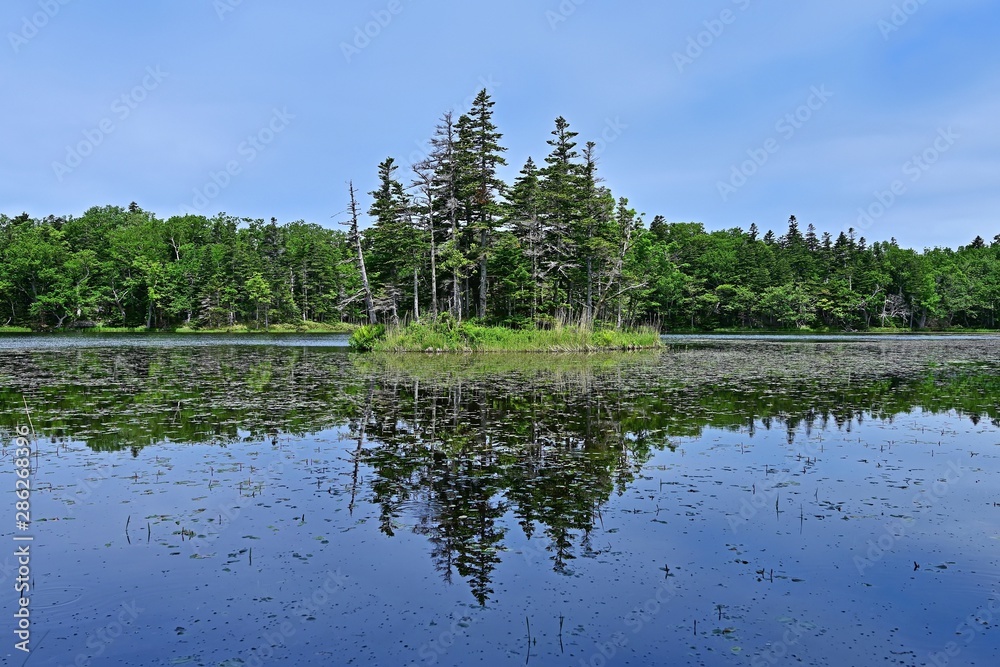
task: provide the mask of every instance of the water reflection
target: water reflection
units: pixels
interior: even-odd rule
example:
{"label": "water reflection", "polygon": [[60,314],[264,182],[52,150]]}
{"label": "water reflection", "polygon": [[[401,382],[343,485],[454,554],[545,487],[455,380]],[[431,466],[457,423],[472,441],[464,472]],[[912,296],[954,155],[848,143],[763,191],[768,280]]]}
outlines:
{"label": "water reflection", "polygon": [[320,347],[199,346],[18,348],[1,352],[0,427],[8,437],[27,402],[39,431],[56,442],[79,441],[96,451],[130,450],[137,457],[142,448],[166,442],[234,444],[341,428],[353,442],[350,511],[360,496],[378,505],[380,532],[391,538],[405,525],[428,540],[434,565],[447,582],[461,576],[481,605],[493,595],[492,581],[515,522],[527,540],[544,534],[546,556],[555,572],[569,572],[572,559],[596,553],[590,539],[610,498],[628,490],[653,453],[674,448],[679,438],[699,437],[706,428],[740,430],[752,439],[757,429],[785,429],[790,444],[799,432],[830,428],[848,430],[865,419],[891,420],[914,410],[957,413],[998,425],[1000,381],[989,338],[956,342],[754,343],[723,341],[674,344],[666,353],[610,356],[448,357],[412,356],[374,360]]}
{"label": "water reflection", "polygon": [[416,531],[428,537],[436,567],[449,582],[455,571],[470,582],[474,595],[482,604],[490,596],[490,575],[499,560],[506,531],[497,522],[509,511],[529,539],[539,529],[546,535],[555,569],[561,572],[573,555],[576,541],[585,550],[600,509],[616,485],[622,492],[647,457],[652,440],[620,427],[626,417],[623,407],[595,392],[583,391],[576,382],[557,383],[548,387],[528,386],[516,382],[472,381],[459,378],[441,382],[382,376],[380,382],[371,379],[365,416],[350,426],[358,442],[357,457],[373,471],[372,494],[381,509],[381,530],[390,537],[404,512],[412,512],[418,519]]}

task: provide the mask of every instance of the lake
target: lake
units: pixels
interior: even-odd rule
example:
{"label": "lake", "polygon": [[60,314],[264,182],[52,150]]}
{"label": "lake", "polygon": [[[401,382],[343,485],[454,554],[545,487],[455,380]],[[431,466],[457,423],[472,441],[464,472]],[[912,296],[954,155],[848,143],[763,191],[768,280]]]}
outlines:
{"label": "lake", "polygon": [[[18,576],[17,548],[30,540],[30,665],[587,665],[997,665],[1000,644],[1000,338],[987,336],[669,336],[664,351],[597,355],[414,355],[383,358],[351,354],[339,336],[0,336],[0,428],[4,443],[0,486],[9,500],[0,581],[12,588]],[[29,424],[37,433],[30,458],[30,526],[15,527],[15,429]],[[27,655],[15,649],[18,597],[9,592],[3,663],[20,665]]]}

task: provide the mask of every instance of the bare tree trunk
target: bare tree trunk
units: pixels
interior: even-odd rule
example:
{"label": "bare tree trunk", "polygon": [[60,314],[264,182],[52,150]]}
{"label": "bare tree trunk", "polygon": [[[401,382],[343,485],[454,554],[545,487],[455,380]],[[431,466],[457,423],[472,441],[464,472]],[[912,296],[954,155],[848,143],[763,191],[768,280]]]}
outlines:
{"label": "bare tree trunk", "polygon": [[433,230],[432,227],[431,232],[431,305],[432,318],[436,321],[438,314],[438,294],[436,268],[436,253]]}
{"label": "bare tree trunk", "polygon": [[529,237],[529,245],[532,255],[532,308],[531,313],[532,325],[537,327],[537,313],[539,297],[538,257],[534,246],[535,240],[533,235]]}
{"label": "bare tree trunk", "polygon": [[359,270],[361,276],[365,303],[368,314],[370,324],[377,324],[377,319],[371,289],[367,274],[358,228],[358,208],[352,180],[349,184],[350,200],[350,212],[351,216],[350,227],[350,234],[355,245],[357,253]]}
{"label": "bare tree trunk", "polygon": [[303,295],[302,314],[303,322],[307,321],[308,317],[308,279],[307,281],[308,272],[305,258],[303,259],[302,274],[302,283]]}
{"label": "bare tree trunk", "polygon": [[417,165],[413,168],[418,180],[417,181],[422,188],[426,199],[427,208],[426,225],[429,236],[430,246],[431,294],[431,316],[433,320],[437,319],[439,310],[438,301],[438,291],[436,257],[436,236],[434,226],[434,194],[433,183],[434,175],[433,168],[429,160]]}
{"label": "bare tree trunk", "polygon": [[462,282],[463,290],[463,307],[465,310],[464,316],[466,319],[469,315],[471,299],[470,292],[469,281],[469,277],[465,276]]}
{"label": "bare tree trunk", "polygon": [[436,321],[438,314],[438,292],[436,266],[436,249],[433,216],[433,200],[431,195],[428,199],[429,210],[428,219],[428,226],[430,237],[431,265],[431,306],[432,318]]}
{"label": "bare tree trunk", "polygon": [[420,319],[418,288],[419,290],[418,274],[418,270],[415,265],[413,277],[414,282],[413,287],[413,298],[414,320],[419,323]]}
{"label": "bare tree trunk", "polygon": [[484,320],[486,316],[488,280],[487,271],[487,256],[486,251],[487,233],[484,227],[480,234],[481,255],[480,262],[480,277],[478,310],[477,313],[480,320]]}
{"label": "bare tree trunk", "polygon": [[394,329],[399,327],[399,321],[397,305],[397,300],[401,292],[392,286],[390,298],[391,308],[391,324]]}

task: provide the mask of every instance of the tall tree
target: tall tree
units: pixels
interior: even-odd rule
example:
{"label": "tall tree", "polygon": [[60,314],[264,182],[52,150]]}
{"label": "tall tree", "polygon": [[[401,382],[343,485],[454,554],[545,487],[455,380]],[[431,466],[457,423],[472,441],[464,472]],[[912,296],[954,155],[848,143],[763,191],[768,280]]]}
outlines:
{"label": "tall tree", "polygon": [[437,320],[439,312],[438,298],[436,228],[435,217],[436,192],[434,174],[435,170],[433,157],[429,157],[413,165],[414,178],[413,187],[418,189],[418,194],[414,202],[414,212],[422,219],[423,229],[426,234],[429,245],[429,256],[431,287],[430,300],[431,314],[432,320]]}
{"label": "tall tree", "polygon": [[544,244],[545,240],[542,224],[542,199],[539,175],[539,170],[530,156],[520,172],[509,193],[508,222],[524,253],[530,262],[531,292],[532,297],[530,316],[535,322],[539,306],[540,284],[544,275],[541,264],[545,249]]}
{"label": "tall tree", "polygon": [[459,220],[459,166],[457,156],[457,131],[452,112],[448,111],[443,114],[431,140],[431,149],[427,164],[434,169],[434,184],[436,215],[441,218],[441,224],[445,230],[447,237],[440,249],[441,267],[451,274],[452,292],[450,309],[456,319],[462,320],[463,306],[461,283],[467,274],[468,264],[461,247]]}
{"label": "tall tree", "polygon": [[361,278],[364,302],[370,324],[376,324],[377,320],[371,288],[367,273],[359,228],[359,211],[352,180],[349,184],[350,199],[348,212],[351,219],[346,223],[349,227],[349,238],[357,253],[356,259]]}
{"label": "tall tree", "polygon": [[505,185],[497,176],[497,168],[507,164],[502,155],[507,149],[499,145],[502,135],[492,121],[494,102],[484,88],[477,95],[468,114],[461,116],[458,125],[458,162],[460,169],[460,191],[466,206],[470,230],[478,237],[475,258],[478,263],[479,281],[477,315],[481,320],[487,316],[488,279],[488,260],[491,239],[501,215],[501,209],[498,199]]}
{"label": "tall tree", "polygon": [[[550,154],[545,158],[546,165],[541,171],[542,180],[541,191],[544,209],[545,233],[547,249],[546,270],[553,272],[555,281],[553,297],[556,303],[557,314],[568,315],[567,310],[570,306],[570,271],[578,265],[577,251],[572,242],[573,232],[582,216],[580,206],[582,199],[582,168],[578,161],[579,157],[574,139],[578,133],[570,130],[568,122],[561,116],[556,119],[552,137],[547,142],[551,149]],[[564,290],[565,301],[560,302],[560,282]]]}
{"label": "tall tree", "polygon": [[419,268],[420,242],[410,220],[410,203],[402,185],[394,176],[398,168],[393,158],[389,157],[378,166],[379,187],[369,194],[374,198],[368,214],[374,218],[374,225],[364,234],[374,268],[374,276],[381,289],[382,299],[387,305],[394,326],[399,324],[398,309],[404,283],[413,277],[414,317],[419,320],[419,311],[417,279]]}

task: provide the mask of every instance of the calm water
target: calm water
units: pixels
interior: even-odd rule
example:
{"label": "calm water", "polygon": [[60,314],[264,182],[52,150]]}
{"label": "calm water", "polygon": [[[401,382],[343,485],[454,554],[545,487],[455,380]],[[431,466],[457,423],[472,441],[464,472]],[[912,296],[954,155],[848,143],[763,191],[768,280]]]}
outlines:
{"label": "calm water", "polygon": [[[28,665],[641,665],[997,665],[1000,652],[1000,339],[989,337],[800,338],[670,337],[664,353],[583,356],[414,356],[381,360],[347,354],[342,337],[50,337],[0,336],[0,430],[5,444],[0,484],[10,505],[3,527],[0,581],[11,588],[15,579],[13,428],[26,424],[25,403],[39,435],[32,479],[32,654]],[[8,603],[1,650],[5,664],[21,664]]]}

